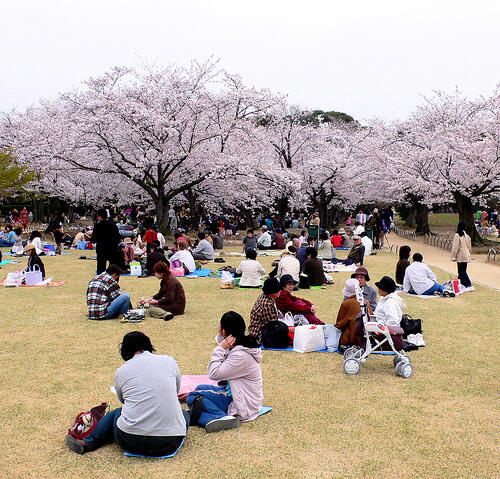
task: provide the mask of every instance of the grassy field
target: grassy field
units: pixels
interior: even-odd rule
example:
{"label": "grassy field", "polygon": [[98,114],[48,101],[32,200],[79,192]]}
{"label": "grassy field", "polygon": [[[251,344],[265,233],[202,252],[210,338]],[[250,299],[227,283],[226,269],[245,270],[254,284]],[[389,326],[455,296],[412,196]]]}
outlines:
{"label": "grassy field", "polygon": [[[135,325],[122,324],[117,320],[90,322],[86,320],[85,289],[95,269],[95,261],[77,260],[79,254],[44,259],[49,276],[70,283],[58,288],[0,288],[0,298],[3,308],[0,361],[0,404],[2,464],[0,477],[11,478],[236,478],[365,478],[490,478],[499,476],[498,449],[500,416],[498,405],[498,328],[499,292],[481,287],[456,299],[422,299],[405,297],[408,314],[424,319],[424,336],[428,346],[410,354],[415,373],[407,381],[395,375],[391,358],[370,356],[358,376],[347,376],[342,369],[342,358],[339,354],[315,353],[265,352],[263,364],[265,405],[273,406],[272,412],[238,429],[209,435],[201,428],[190,428],[184,448],[173,460],[150,460],[126,458],[115,443],[79,457],[64,446],[64,437],[77,413],[105,401],[118,408],[118,400],[109,390],[116,369],[123,363],[117,350],[124,333],[137,329],[149,335],[158,353],[173,355],[184,374],[205,374],[221,314],[230,309],[240,312],[246,319],[259,292],[250,290],[220,290],[218,279],[182,279],[188,301],[186,314],[169,322],[151,319]],[[304,291],[300,294],[317,304],[319,318],[334,324],[341,299],[341,290],[348,273],[336,273],[336,284],[325,290]],[[135,301],[157,291],[158,280],[123,277],[120,283]],[[386,251],[366,260],[373,281],[394,272],[396,257]],[[15,269],[15,265],[3,265],[0,277]],[[439,281],[449,279],[447,274],[436,269]],[[273,258],[260,260],[269,271]],[[239,259],[228,259],[226,264],[237,266]]]}

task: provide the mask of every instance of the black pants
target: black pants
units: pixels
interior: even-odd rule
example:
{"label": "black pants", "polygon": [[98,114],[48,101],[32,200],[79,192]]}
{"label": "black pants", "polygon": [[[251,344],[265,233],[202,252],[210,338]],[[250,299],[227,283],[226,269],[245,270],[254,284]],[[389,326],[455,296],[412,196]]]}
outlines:
{"label": "black pants", "polygon": [[470,287],[472,284],[469,277],[467,273],[467,262],[458,262],[457,265],[458,273],[458,277],[461,283],[464,287]]}
{"label": "black pants", "polygon": [[115,264],[119,266],[123,269],[125,268],[124,260],[122,253],[120,258],[120,252],[113,253],[104,251],[105,252],[101,252],[97,251],[96,253],[97,259],[97,274],[99,274],[106,270],[107,261],[110,264]]}

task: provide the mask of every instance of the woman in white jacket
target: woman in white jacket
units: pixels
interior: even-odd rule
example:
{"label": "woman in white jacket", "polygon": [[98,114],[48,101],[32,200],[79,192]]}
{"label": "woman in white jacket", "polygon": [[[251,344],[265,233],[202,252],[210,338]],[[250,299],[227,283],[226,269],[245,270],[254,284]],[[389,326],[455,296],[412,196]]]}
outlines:
{"label": "woman in white jacket", "polygon": [[374,314],[378,320],[389,326],[395,326],[399,327],[402,317],[402,312],[406,307],[406,305],[396,292],[397,285],[393,279],[385,275],[379,282],[375,282],[380,298],[375,309]]}
{"label": "woman in white jacket", "polygon": [[467,265],[471,260],[471,239],[465,231],[466,227],[465,221],[459,221],[457,228],[457,232],[454,236],[452,244],[451,257],[451,261],[457,262],[458,276],[461,283],[467,290],[471,291],[475,290],[467,273]]}
{"label": "woman in white jacket", "polygon": [[237,274],[242,275],[238,286],[243,287],[258,288],[262,287],[261,279],[261,275],[265,275],[266,271],[260,263],[256,260],[257,256],[257,251],[250,247],[246,252],[246,259],[240,263],[236,271]]}

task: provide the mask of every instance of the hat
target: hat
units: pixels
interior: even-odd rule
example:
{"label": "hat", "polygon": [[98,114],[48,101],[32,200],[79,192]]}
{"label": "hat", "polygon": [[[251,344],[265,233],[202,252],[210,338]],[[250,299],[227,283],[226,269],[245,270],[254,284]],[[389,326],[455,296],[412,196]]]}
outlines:
{"label": "hat", "polygon": [[124,237],[124,243],[125,243],[129,244],[133,242],[132,241],[130,237],[126,237],[125,239]]}
{"label": "hat", "polygon": [[281,290],[280,284],[276,278],[269,278],[264,281],[262,292],[267,295],[280,292]]}
{"label": "hat", "polygon": [[355,235],[352,237],[353,241],[356,240],[361,240],[361,237],[359,235]]}
{"label": "hat", "polygon": [[355,278],[356,275],[364,275],[366,279],[366,281],[370,281],[369,275],[367,269],[364,267],[358,267],[355,271],[351,276],[351,278]]}
{"label": "hat", "polygon": [[285,287],[288,283],[292,282],[297,285],[298,281],[295,281],[291,274],[286,274],[282,276],[281,275],[280,282],[281,288]]}
{"label": "hat", "polygon": [[342,234],[346,234],[346,232],[344,228],[340,228],[338,231],[339,235]]}
{"label": "hat", "polygon": [[345,283],[345,287],[342,289],[342,293],[344,297],[348,297],[352,296],[356,294],[356,286],[359,286],[359,281],[356,279],[347,279]]}
{"label": "hat", "polygon": [[387,276],[383,276],[379,282],[375,282],[375,285],[380,289],[388,293],[391,293],[395,291],[397,287],[395,281],[391,278]]}
{"label": "hat", "polygon": [[265,225],[263,225],[261,229],[264,230],[268,230],[268,227]]}
{"label": "hat", "polygon": [[30,243],[31,244],[27,244],[24,248],[24,252],[29,252],[27,251],[34,249],[32,250],[36,250],[36,246],[35,245]]}

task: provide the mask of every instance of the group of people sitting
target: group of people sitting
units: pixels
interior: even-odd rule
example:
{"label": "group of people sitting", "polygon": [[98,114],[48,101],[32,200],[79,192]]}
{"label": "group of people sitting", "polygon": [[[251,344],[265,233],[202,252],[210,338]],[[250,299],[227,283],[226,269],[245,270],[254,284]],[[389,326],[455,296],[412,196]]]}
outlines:
{"label": "group of people sitting", "polygon": [[240,423],[254,420],[259,416],[263,401],[262,376],[261,366],[262,352],[259,344],[255,337],[245,334],[246,326],[242,315],[230,310],[221,317],[216,338],[217,345],[214,349],[208,367],[208,375],[211,380],[219,382],[217,386],[210,384],[200,385],[187,396],[188,411],[182,408],[178,398],[181,382],[181,374],[177,363],[173,357],[156,354],[150,339],[143,332],[135,331],[125,334],[119,350],[125,363],[115,372],[114,385],[117,396],[123,406],[108,413],[98,422],[94,430],[84,438],[77,438],[70,434],[66,435],[66,445],[74,452],[82,454],[95,450],[108,443],[115,441],[129,453],[154,457],[160,457],[175,453],[183,445],[189,426],[201,426],[209,433],[238,427]]}

